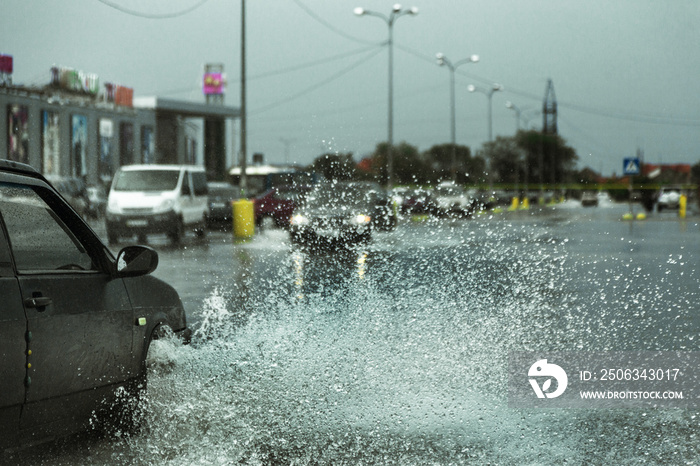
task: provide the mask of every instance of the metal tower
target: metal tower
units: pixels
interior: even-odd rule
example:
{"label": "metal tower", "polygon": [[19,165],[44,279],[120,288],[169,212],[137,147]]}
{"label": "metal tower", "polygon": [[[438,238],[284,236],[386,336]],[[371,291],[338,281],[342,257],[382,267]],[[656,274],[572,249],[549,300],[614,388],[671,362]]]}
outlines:
{"label": "metal tower", "polygon": [[546,134],[558,134],[557,125],[557,103],[552,80],[549,78],[543,105],[543,132]]}

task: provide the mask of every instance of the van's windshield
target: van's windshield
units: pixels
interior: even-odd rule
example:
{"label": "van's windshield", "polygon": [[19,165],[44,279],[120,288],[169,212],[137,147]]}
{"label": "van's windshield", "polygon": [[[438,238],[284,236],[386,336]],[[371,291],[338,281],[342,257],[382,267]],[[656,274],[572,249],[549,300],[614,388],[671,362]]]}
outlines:
{"label": "van's windshield", "polygon": [[119,172],[113,189],[117,191],[171,191],[176,189],[180,172],[177,170],[130,170]]}

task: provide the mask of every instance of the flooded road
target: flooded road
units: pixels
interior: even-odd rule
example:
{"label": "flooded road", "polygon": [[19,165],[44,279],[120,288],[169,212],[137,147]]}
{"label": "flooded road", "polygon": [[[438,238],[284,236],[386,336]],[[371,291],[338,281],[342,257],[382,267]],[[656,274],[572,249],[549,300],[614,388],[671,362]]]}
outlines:
{"label": "flooded road", "polygon": [[150,409],[143,432],[137,435],[73,439],[23,454],[22,464],[485,464],[695,464],[700,460],[699,413],[681,409],[543,410],[509,408],[507,397],[507,357],[510,350],[602,351],[613,350],[671,350],[698,351],[700,319],[698,263],[700,259],[700,227],[695,216],[681,222],[672,213],[654,214],[644,221],[620,221],[628,206],[608,205],[585,209],[577,203],[566,203],[536,215],[521,211],[465,220],[403,221],[394,232],[378,233],[369,245],[338,251],[312,251],[292,247],[284,230],[265,231],[247,243],[233,243],[229,233],[213,233],[204,241],[189,238],[181,250],[155,244],[162,260],[155,274],[172,284],[182,297],[196,335],[192,344],[184,347],[170,341],[159,341],[158,361],[149,381]]}

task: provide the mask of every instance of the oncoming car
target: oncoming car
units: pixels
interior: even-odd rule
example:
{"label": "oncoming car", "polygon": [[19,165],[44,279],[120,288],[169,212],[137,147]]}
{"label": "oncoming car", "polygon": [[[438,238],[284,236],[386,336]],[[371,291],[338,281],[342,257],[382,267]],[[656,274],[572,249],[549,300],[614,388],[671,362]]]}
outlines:
{"label": "oncoming car", "polygon": [[320,184],[307,194],[303,203],[294,213],[290,221],[290,237],[293,243],[301,243],[321,246],[326,245],[365,242],[371,239],[373,221],[372,217],[375,207],[372,203],[373,194],[357,184],[339,182],[335,183]]}
{"label": "oncoming car", "polygon": [[158,255],[153,249],[142,246],[125,246],[115,258],[89,226],[37,171],[26,165],[0,159],[0,299],[2,306],[0,333],[0,394],[0,451],[40,442],[86,429],[95,420],[121,428],[132,428],[137,421],[134,415],[146,389],[147,357],[152,341],[165,334],[176,333],[187,341],[191,332],[187,327],[185,313],[177,292],[167,284],[149,275],[158,265]]}

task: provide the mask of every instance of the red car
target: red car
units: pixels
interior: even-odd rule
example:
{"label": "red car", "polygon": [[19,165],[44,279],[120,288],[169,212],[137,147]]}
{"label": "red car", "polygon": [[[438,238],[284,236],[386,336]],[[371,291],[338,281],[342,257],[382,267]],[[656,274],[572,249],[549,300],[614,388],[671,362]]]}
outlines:
{"label": "red car", "polygon": [[275,227],[273,226],[288,228],[290,218],[294,210],[303,198],[311,189],[309,186],[280,186],[266,191],[260,195],[253,199],[256,225],[263,227]]}

